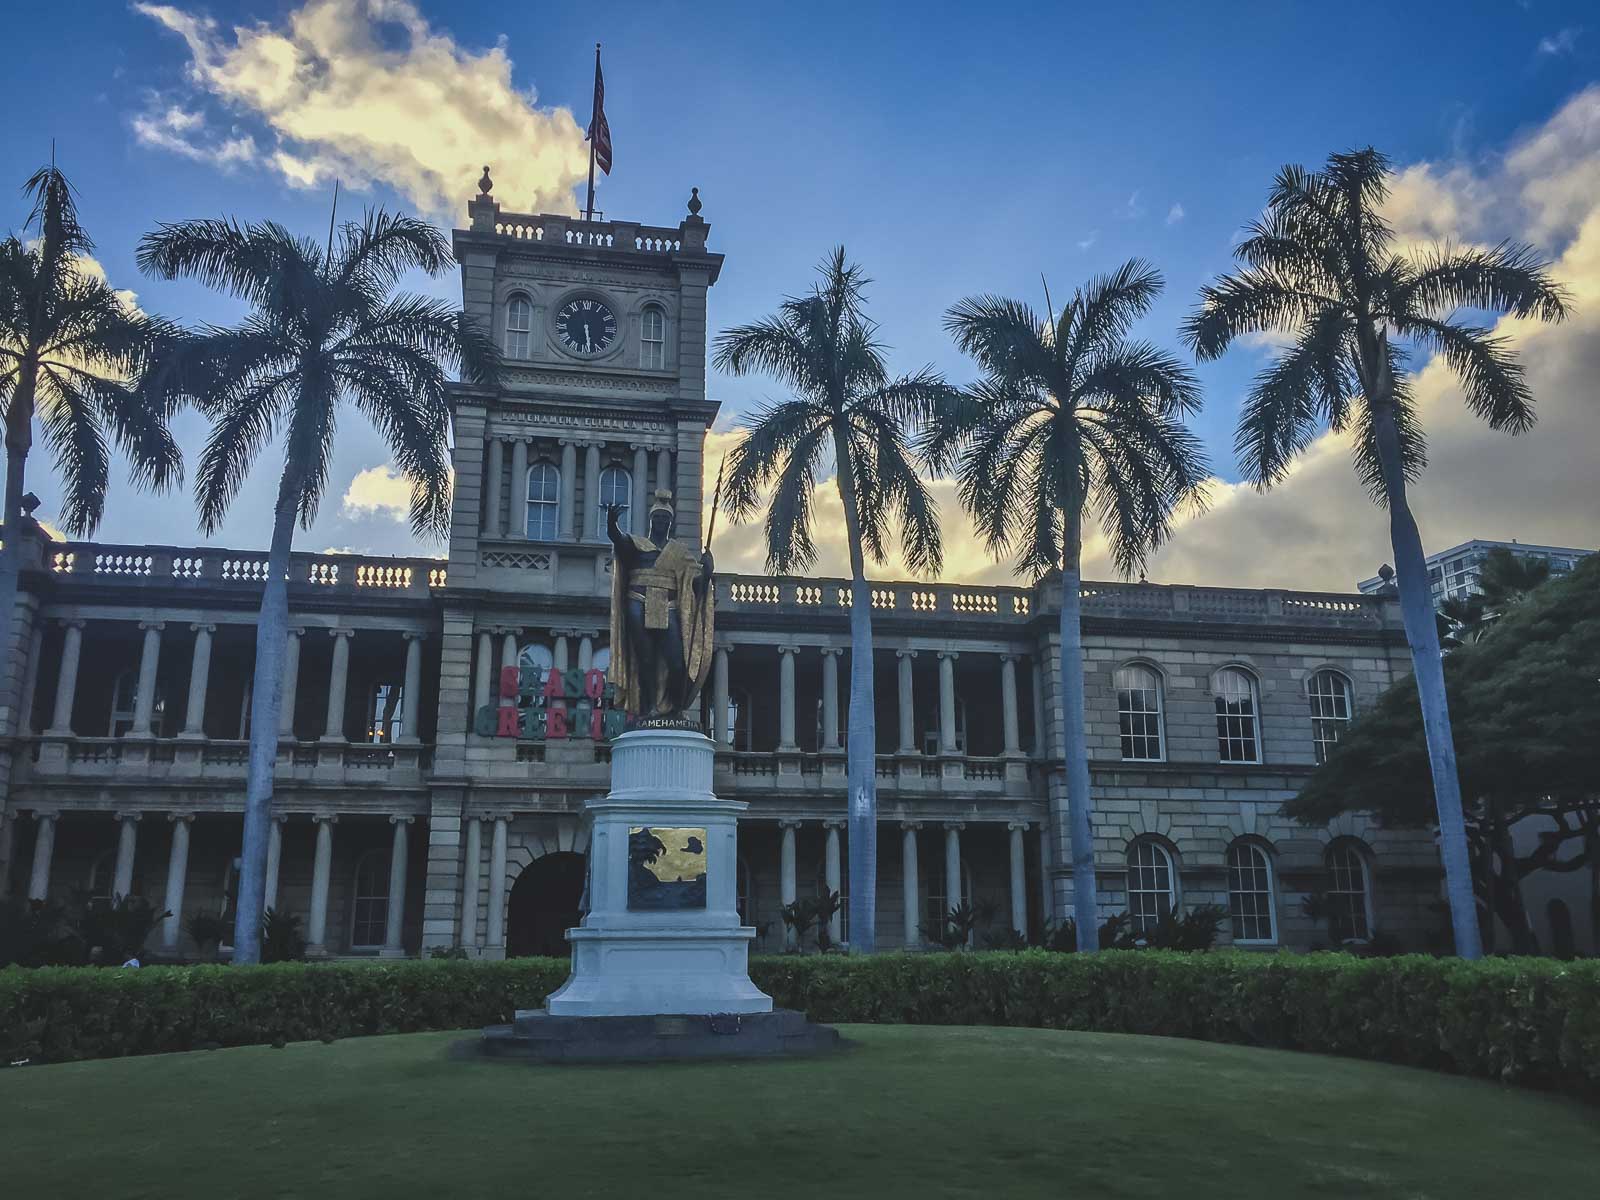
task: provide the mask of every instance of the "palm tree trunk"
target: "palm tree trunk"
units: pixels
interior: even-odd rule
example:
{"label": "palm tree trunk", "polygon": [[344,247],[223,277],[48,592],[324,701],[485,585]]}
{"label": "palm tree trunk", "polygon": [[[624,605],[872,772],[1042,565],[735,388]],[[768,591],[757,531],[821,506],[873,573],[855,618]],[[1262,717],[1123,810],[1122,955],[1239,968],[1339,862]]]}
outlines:
{"label": "palm tree trunk", "polygon": [[872,954],[876,948],[877,829],[875,712],[871,594],[865,575],[857,495],[846,435],[836,426],[834,436],[838,483],[844,511],[852,579],[850,616],[851,662],[847,738],[847,787],[849,943],[851,953]]}
{"label": "palm tree trunk", "polygon": [[[19,587],[23,550],[22,499],[24,494],[26,458],[31,447],[35,383],[32,365],[25,360],[8,413],[5,435],[6,469],[4,492],[3,544],[0,548],[0,654],[13,654],[12,640],[15,627],[14,614]],[[8,728],[0,732],[15,733],[22,728],[23,714],[13,708]],[[20,668],[12,699],[13,705],[21,702]]]}
{"label": "palm tree trunk", "polygon": [[1081,505],[1072,505],[1066,514],[1066,540],[1062,577],[1059,663],[1067,810],[1070,833],[1074,892],[1073,904],[1077,950],[1084,954],[1099,950],[1099,917],[1091,818],[1090,778],[1086,741],[1086,722],[1081,624]]}
{"label": "palm tree trunk", "polygon": [[234,937],[233,963],[240,964],[259,963],[267,857],[282,696],[282,679],[287,637],[287,579],[299,491],[299,473],[286,468],[280,487],[257,628],[247,776],[247,791]]}
{"label": "palm tree trunk", "polygon": [[1374,440],[1386,496],[1399,597],[1419,695],[1438,816],[1441,855],[1457,955],[1467,959],[1482,958],[1481,940],[1439,642],[1422,541],[1407,501],[1406,482],[1385,345],[1375,336],[1367,337],[1363,349],[1363,379],[1371,406]]}

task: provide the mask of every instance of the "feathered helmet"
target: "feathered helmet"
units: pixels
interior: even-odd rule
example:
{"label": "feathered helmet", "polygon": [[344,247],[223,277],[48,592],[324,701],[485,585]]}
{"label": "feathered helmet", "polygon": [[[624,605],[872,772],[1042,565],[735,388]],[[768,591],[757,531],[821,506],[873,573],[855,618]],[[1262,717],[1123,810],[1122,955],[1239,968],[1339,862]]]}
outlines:
{"label": "feathered helmet", "polygon": [[657,512],[664,512],[671,516],[675,516],[675,510],[673,506],[671,492],[664,488],[655,490],[653,501],[649,510],[649,515],[653,518]]}

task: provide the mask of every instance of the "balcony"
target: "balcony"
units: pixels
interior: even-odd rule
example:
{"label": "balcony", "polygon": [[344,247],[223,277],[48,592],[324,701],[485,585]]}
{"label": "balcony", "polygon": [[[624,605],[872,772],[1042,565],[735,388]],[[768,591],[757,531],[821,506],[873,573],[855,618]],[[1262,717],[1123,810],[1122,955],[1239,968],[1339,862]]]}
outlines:
{"label": "balcony", "polygon": [[[102,586],[122,592],[141,585],[200,590],[219,589],[256,593],[267,576],[267,553],[216,547],[185,547],[69,542],[50,542],[43,546],[40,568],[55,579],[79,585]],[[378,558],[361,556],[293,553],[288,574],[290,585],[327,595],[425,597],[447,586],[445,561],[428,558]]]}
{"label": "balcony", "polygon": [[[30,774],[36,781],[113,779],[142,784],[155,781],[243,783],[247,773],[249,744],[247,740],[55,736],[31,737]],[[431,747],[415,744],[384,744],[280,741],[275,778],[279,783],[418,785],[431,765]]]}
{"label": "balcony", "polygon": [[[878,793],[884,800],[947,797],[969,800],[1034,798],[1033,765],[1024,755],[985,756],[909,754],[877,754],[875,768]],[[847,788],[846,756],[843,751],[719,751],[716,757],[716,788],[720,794],[754,798],[765,792],[783,796],[837,794],[842,799]]]}

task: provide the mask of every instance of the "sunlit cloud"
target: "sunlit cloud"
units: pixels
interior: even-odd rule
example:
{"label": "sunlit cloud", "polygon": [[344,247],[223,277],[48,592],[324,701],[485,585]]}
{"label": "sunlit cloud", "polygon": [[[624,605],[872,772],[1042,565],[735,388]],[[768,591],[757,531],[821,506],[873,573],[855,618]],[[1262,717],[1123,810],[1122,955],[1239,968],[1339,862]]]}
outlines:
{"label": "sunlit cloud", "polygon": [[398,522],[409,521],[411,509],[411,483],[390,465],[384,464],[362,470],[355,475],[343,496],[341,510],[344,516],[354,518],[376,516],[384,516]]}

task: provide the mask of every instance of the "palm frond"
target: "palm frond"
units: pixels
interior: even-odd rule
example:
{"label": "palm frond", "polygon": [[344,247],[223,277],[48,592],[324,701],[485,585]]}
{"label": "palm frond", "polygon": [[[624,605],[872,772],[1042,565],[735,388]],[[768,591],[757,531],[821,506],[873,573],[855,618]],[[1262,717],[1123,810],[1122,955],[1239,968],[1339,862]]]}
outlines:
{"label": "palm frond", "polygon": [[1249,332],[1294,331],[1328,307],[1345,307],[1340,299],[1309,290],[1291,275],[1275,269],[1251,268],[1226,276],[1201,289],[1201,302],[1182,326],[1179,339],[1203,361],[1219,358],[1237,337]]}
{"label": "palm frond", "polygon": [[1420,316],[1444,317],[1457,308],[1470,308],[1558,322],[1570,314],[1571,294],[1550,278],[1549,265],[1528,246],[1504,241],[1491,249],[1437,247],[1426,253],[1415,266],[1412,276],[1395,300],[1392,315],[1397,317]]}
{"label": "palm frond", "polygon": [[1511,352],[1508,340],[1484,328],[1455,322],[1416,317],[1395,324],[1400,333],[1418,339],[1441,355],[1459,378],[1468,407],[1494,429],[1518,434],[1529,430],[1535,422],[1534,397],[1525,380],[1523,368]]}
{"label": "palm frond", "polygon": [[1147,313],[1164,286],[1160,272],[1142,259],[1130,259],[1109,274],[1092,278],[1077,298],[1074,308],[1076,315],[1068,340],[1073,356],[1079,358],[1113,348],[1125,338],[1136,320]]}

